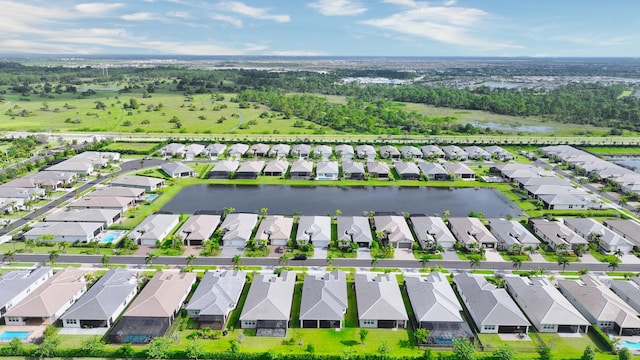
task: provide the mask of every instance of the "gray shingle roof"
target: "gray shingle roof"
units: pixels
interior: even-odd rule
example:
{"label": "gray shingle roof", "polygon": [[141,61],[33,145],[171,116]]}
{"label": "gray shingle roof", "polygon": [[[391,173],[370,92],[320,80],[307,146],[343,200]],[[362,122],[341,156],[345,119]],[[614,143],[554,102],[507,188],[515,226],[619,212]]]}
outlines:
{"label": "gray shingle roof", "polygon": [[112,196],[119,197],[132,197],[136,198],[141,196],[145,191],[145,190],[141,188],[123,187],[119,187],[113,186],[111,187],[106,187],[100,188],[90,193],[91,196],[102,197],[108,197]]}
{"label": "gray shingle roof", "polygon": [[223,160],[218,162],[217,162],[212,169],[211,172],[235,172],[238,168],[240,163],[238,161],[232,160]]}
{"label": "gray shingle roof", "polygon": [[253,229],[257,222],[257,214],[239,213],[232,213],[227,215],[221,226],[226,231],[223,236],[223,240],[231,240],[240,239],[246,241],[251,237]]}
{"label": "gray shingle roof", "polygon": [[65,211],[61,211],[47,216],[45,219],[46,222],[97,222],[106,223],[114,219],[120,212],[119,210],[105,209],[70,209]]}
{"label": "gray shingle roof", "polygon": [[153,187],[164,183],[164,179],[155,178],[151,177],[137,176],[121,176],[112,182],[112,186],[120,185],[121,186],[136,186]]}
{"label": "gray shingle roof", "polygon": [[405,242],[414,242],[413,236],[404,217],[392,215],[383,215],[381,216],[375,216],[374,220],[376,231],[382,231],[387,234],[389,242],[393,244]]}
{"label": "gray shingle roof", "polygon": [[348,306],[347,293],[346,274],[338,270],[322,275],[306,275],[304,279],[300,312],[300,320],[333,320],[337,321],[342,320]]}
{"label": "gray shingle roof", "polygon": [[241,163],[241,164],[236,171],[236,173],[240,173],[245,172],[250,173],[254,173],[258,174],[261,173],[265,165],[265,162],[261,160],[257,160],[255,161],[245,161]]}
{"label": "gray shingle roof", "polygon": [[295,240],[307,240],[311,237],[313,241],[331,241],[331,218],[328,216],[301,216],[299,220],[297,235]]}
{"label": "gray shingle roof", "polygon": [[192,286],[196,280],[196,273],[157,272],[131,304],[123,316],[130,317],[156,317],[165,318],[172,317],[175,311],[181,306],[182,302],[190,291]]}
{"label": "gray shingle roof", "polygon": [[205,241],[210,238],[220,222],[220,215],[192,215],[179,229],[177,233],[186,240],[200,240]]}
{"label": "gray shingle roof", "polygon": [[342,165],[343,173],[356,174],[363,174],[365,173],[364,164],[360,162],[346,161],[342,163]]}
{"label": "gray shingle roof", "polygon": [[358,315],[360,320],[366,319],[381,320],[408,320],[407,314],[395,275],[391,274],[383,274],[355,273],[355,280],[356,295]]}
{"label": "gray shingle roof", "polygon": [[206,272],[186,307],[187,310],[199,310],[199,315],[226,315],[236,307],[246,280],[246,272],[239,270],[225,271]]}
{"label": "gray shingle roof", "polygon": [[406,288],[417,322],[462,322],[464,321],[461,315],[462,307],[458,301],[454,292],[445,275],[441,273],[435,272],[426,277],[405,277]]}
{"label": "gray shingle roof", "polygon": [[42,278],[49,278],[52,274],[52,269],[49,267],[39,267],[32,270],[18,270],[10,271],[1,275],[0,276],[0,296],[0,308],[7,304],[24,291],[31,287],[37,281]]}
{"label": "gray shingle roof", "polygon": [[411,220],[414,230],[415,235],[422,244],[426,242],[435,241],[436,244],[447,243],[455,243],[455,238],[444,222],[441,217],[413,216]]}
{"label": "gray shingle roof", "polygon": [[132,235],[140,235],[136,238],[138,239],[162,240],[166,235],[179,221],[179,216],[171,214],[154,214],[149,216],[131,232]]}
{"label": "gray shingle roof", "polygon": [[521,224],[518,221],[502,219],[490,219],[489,222],[490,231],[495,235],[499,242],[503,242],[506,247],[516,244],[520,244],[526,246],[532,245],[536,246],[541,242]]}
{"label": "gray shingle roof", "polygon": [[252,282],[239,320],[280,320],[289,321],[296,278],[296,274],[283,270],[279,276],[272,274],[260,274],[255,276]]}
{"label": "gray shingle roof", "polygon": [[160,165],[161,170],[163,171],[170,176],[173,176],[174,173],[194,173],[195,171],[181,162],[167,162]]}
{"label": "gray shingle roof", "polygon": [[371,243],[373,239],[368,218],[361,216],[338,216],[337,232],[337,240],[351,240],[357,243]]}
{"label": "gray shingle roof", "polygon": [[87,237],[92,238],[94,233],[98,230],[103,228],[104,224],[99,222],[71,222],[67,223],[61,222],[40,222],[32,225],[32,228],[28,231],[24,233],[24,236],[29,237],[45,236],[62,237]]}

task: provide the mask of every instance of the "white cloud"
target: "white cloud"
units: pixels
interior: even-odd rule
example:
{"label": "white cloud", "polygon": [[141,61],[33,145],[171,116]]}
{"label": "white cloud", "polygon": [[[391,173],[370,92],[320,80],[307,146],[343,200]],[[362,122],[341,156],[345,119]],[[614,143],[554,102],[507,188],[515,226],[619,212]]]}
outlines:
{"label": "white cloud", "polygon": [[256,19],[265,20],[270,20],[282,23],[290,21],[290,16],[282,14],[270,14],[271,8],[261,8],[249,6],[239,1],[226,1],[219,4],[220,9],[240,14],[249,17]]}
{"label": "white cloud", "polygon": [[358,2],[350,0],[319,0],[307,5],[317,11],[323,15],[328,16],[352,16],[360,14],[366,11],[368,9]]}
{"label": "white cloud", "polygon": [[138,12],[140,13],[126,14],[120,17],[122,18],[122,19],[130,21],[148,21],[157,20],[158,16],[155,14],[147,12]]}
{"label": "white cloud", "polygon": [[517,48],[521,46],[482,39],[474,35],[483,22],[491,18],[490,14],[480,9],[455,6],[434,6],[429,3],[410,0],[384,0],[385,2],[407,7],[407,9],[383,18],[377,18],[366,20],[359,23],[415,37],[425,38],[444,43],[485,49],[508,48]]}
{"label": "white cloud", "polygon": [[75,6],[75,9],[79,12],[84,15],[100,17],[106,16],[110,15],[108,13],[116,9],[120,8],[125,4],[121,3],[82,3]]}
{"label": "white cloud", "polygon": [[185,19],[189,18],[192,16],[188,13],[190,12],[182,11],[169,11],[171,12],[167,12],[167,16],[168,16],[176,18]]}
{"label": "white cloud", "polygon": [[328,56],[328,54],[323,52],[307,51],[289,50],[286,50],[282,51],[274,51],[268,52],[268,55],[277,56]]}
{"label": "white cloud", "polygon": [[209,17],[214,20],[228,23],[236,27],[236,28],[240,28],[243,27],[243,23],[241,20],[231,16],[222,14],[210,14]]}

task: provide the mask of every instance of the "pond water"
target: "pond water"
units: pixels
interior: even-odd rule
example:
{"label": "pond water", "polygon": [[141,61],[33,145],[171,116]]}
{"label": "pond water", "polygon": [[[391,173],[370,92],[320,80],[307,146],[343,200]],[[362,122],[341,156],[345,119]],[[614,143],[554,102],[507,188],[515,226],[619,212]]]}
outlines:
{"label": "pond water", "polygon": [[613,157],[606,156],[605,159],[606,160],[625,167],[634,171],[640,174],[640,157],[630,156],[619,156]]}
{"label": "pond water", "polygon": [[470,121],[469,123],[476,127],[481,128],[489,128],[495,130],[507,131],[514,132],[542,133],[549,133],[554,132],[554,128],[550,126],[538,125],[518,125],[506,124],[491,122]]}
{"label": "pond water", "polygon": [[449,210],[452,216],[467,216],[471,211],[482,212],[488,217],[520,216],[521,210],[497,190],[485,188],[473,188],[455,189],[427,187],[397,187],[393,186],[371,187],[347,187],[313,186],[305,187],[262,185],[210,185],[201,184],[186,187],[164,206],[161,210],[176,213],[193,213],[199,210],[221,210],[226,207],[233,207],[236,212],[248,212],[259,213],[262,207],[268,208],[269,214],[278,214],[291,215],[295,212],[305,215],[325,215],[329,212],[334,213],[336,209],[340,209],[344,215],[361,215],[372,210],[379,212],[406,212],[432,215],[437,214],[442,215],[443,210]]}

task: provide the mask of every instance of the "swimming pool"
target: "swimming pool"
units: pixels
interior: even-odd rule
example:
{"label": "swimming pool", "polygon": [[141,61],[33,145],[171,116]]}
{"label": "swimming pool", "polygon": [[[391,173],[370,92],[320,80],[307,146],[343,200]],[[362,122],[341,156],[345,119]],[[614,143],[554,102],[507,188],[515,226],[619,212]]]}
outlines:
{"label": "swimming pool", "polygon": [[621,345],[629,349],[634,350],[640,350],[640,341],[634,342],[623,340],[622,342],[621,340]]}
{"label": "swimming pool", "polygon": [[152,201],[159,195],[155,194],[149,194],[147,197],[147,201]]}
{"label": "swimming pool", "polygon": [[10,341],[14,339],[14,338],[18,338],[20,340],[24,340],[28,338],[28,336],[32,333],[29,331],[4,331],[4,332],[0,334],[0,341]]}
{"label": "swimming pool", "polygon": [[101,242],[104,243],[111,243],[120,235],[117,233],[109,233],[109,234],[102,238]]}

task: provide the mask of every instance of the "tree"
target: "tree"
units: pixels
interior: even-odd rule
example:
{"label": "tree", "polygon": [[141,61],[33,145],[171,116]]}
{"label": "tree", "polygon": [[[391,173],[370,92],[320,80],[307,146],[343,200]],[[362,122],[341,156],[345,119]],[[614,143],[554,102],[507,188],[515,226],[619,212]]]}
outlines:
{"label": "tree", "polygon": [[151,340],[148,346],[147,351],[147,359],[167,359],[172,345],[172,339],[165,337],[156,337]]}
{"label": "tree", "polygon": [[569,263],[569,259],[565,256],[559,256],[557,260],[558,265],[562,266],[562,272],[563,274],[566,268]]}
{"label": "tree", "polygon": [[25,240],[25,247],[30,254],[31,252],[32,254],[35,243],[36,242],[32,239],[29,239]]}
{"label": "tree", "polygon": [[418,341],[423,344],[426,344],[430,335],[430,331],[424,328],[419,328],[415,330],[415,336]]}
{"label": "tree", "polygon": [[387,342],[386,340],[383,340],[379,345],[377,349],[378,354],[382,357],[384,358],[388,356],[389,355],[391,351],[391,347]]}
{"label": "tree", "polygon": [[243,259],[239,256],[241,255],[234,255],[232,259],[232,262],[234,266],[234,269],[238,270],[243,263]]}
{"label": "tree", "polygon": [[284,267],[287,267],[289,263],[289,261],[291,257],[291,255],[287,253],[286,253],[279,257],[279,263],[283,264]]}
{"label": "tree", "polygon": [[498,348],[493,352],[492,357],[493,359],[498,360],[509,360],[514,359],[514,353],[513,349],[509,346],[507,345],[503,345]]}
{"label": "tree", "polygon": [[53,250],[49,252],[49,260],[51,265],[53,265],[55,263],[59,256],[59,251],[55,250]]}
{"label": "tree", "polygon": [[472,269],[476,269],[480,267],[482,261],[480,256],[474,256],[469,258],[470,260],[470,265]]}
{"label": "tree", "polygon": [[187,267],[190,267],[196,259],[196,256],[193,254],[191,254],[187,256],[185,260],[186,260],[186,263]]}
{"label": "tree", "polygon": [[54,357],[57,349],[61,342],[60,338],[56,336],[51,337],[46,337],[39,347],[35,351],[33,355],[38,358]]}
{"label": "tree", "polygon": [[581,358],[581,360],[594,360],[596,359],[595,350],[589,344],[585,349]]}
{"label": "tree", "polygon": [[430,257],[428,255],[424,254],[420,257],[420,261],[422,269],[425,269],[430,260]]}
{"label": "tree", "polygon": [[329,267],[331,267],[335,259],[334,259],[333,255],[329,254],[328,253],[326,260]]}
{"label": "tree", "polygon": [[99,337],[95,336],[87,339],[82,342],[82,347],[84,354],[85,354],[91,357],[100,357],[104,355],[105,344],[101,341]]}
{"label": "tree", "polygon": [[154,263],[152,262],[158,258],[158,256],[152,253],[147,253],[145,256],[145,265],[150,266]]}
{"label": "tree", "polygon": [[539,349],[538,354],[539,355],[538,358],[540,360],[552,360],[552,357],[550,348],[546,346],[543,346],[543,347]]}
{"label": "tree", "polygon": [[104,267],[109,267],[111,263],[111,258],[110,256],[105,254],[104,256],[103,254],[101,261]]}
{"label": "tree", "polygon": [[8,250],[3,256],[3,262],[12,263],[15,259],[16,250]]}
{"label": "tree", "polygon": [[231,340],[229,344],[229,351],[232,353],[238,353],[240,349],[239,348],[239,342],[235,340]]}
{"label": "tree", "polygon": [[361,328],[359,331],[359,337],[361,344],[364,344],[367,336],[368,336],[369,332],[366,328]]}
{"label": "tree", "polygon": [[619,267],[620,263],[620,259],[616,258],[609,261],[608,266],[609,267],[615,272],[618,267]]}
{"label": "tree", "polygon": [[335,216],[336,220],[341,214],[342,216],[342,210],[338,209],[336,209],[335,212]]}
{"label": "tree", "polygon": [[193,339],[189,341],[188,341],[186,345],[185,350],[186,354],[189,359],[194,359],[196,360],[200,358],[204,355],[205,351],[204,347],[202,343],[199,339]]}
{"label": "tree", "polygon": [[619,248],[615,250],[613,254],[618,258],[622,258],[624,256],[624,252]]}
{"label": "tree", "polygon": [[70,244],[66,241],[62,241],[57,244],[58,246],[58,248],[63,254],[66,253],[66,250],[69,245]]}
{"label": "tree", "polygon": [[618,352],[618,359],[621,360],[631,360],[633,356],[632,355],[629,349],[625,347],[622,347]]}
{"label": "tree", "polygon": [[453,338],[453,348],[454,358],[457,360],[474,360],[475,356],[474,354],[475,350],[473,346],[467,338]]}
{"label": "tree", "polygon": [[264,207],[261,208],[261,213],[263,217],[267,217],[268,213],[268,208]]}
{"label": "tree", "polygon": [[24,345],[22,341],[16,337],[14,337],[9,343],[10,354],[8,355],[16,356],[20,356],[24,355]]}
{"label": "tree", "polygon": [[520,270],[521,266],[522,266],[523,262],[521,258],[514,258],[512,261],[513,266],[516,270]]}
{"label": "tree", "polygon": [[380,260],[380,257],[377,255],[371,259],[371,264],[374,270],[375,269],[376,269],[378,264]]}

